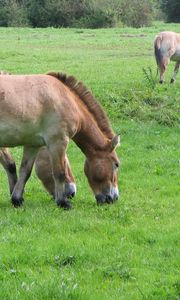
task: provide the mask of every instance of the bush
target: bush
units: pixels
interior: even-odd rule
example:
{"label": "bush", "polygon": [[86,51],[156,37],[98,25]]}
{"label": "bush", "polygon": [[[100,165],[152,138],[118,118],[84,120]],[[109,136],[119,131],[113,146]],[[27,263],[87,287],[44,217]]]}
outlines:
{"label": "bush", "polygon": [[33,27],[47,27],[51,26],[56,27],[70,27],[74,25],[75,20],[77,20],[81,17],[85,16],[87,14],[88,6],[85,1],[81,0],[70,0],[66,1],[60,0],[26,0],[29,1],[28,8],[28,15],[30,22]]}
{"label": "bush", "polygon": [[87,16],[82,17],[74,23],[76,27],[93,28],[100,28],[113,27],[115,24],[115,18],[113,13],[106,12],[102,10],[98,9],[100,10],[93,10],[89,12]]}
{"label": "bush", "polygon": [[153,4],[151,1],[145,0],[125,0],[127,1],[123,1],[121,5],[121,19],[124,24],[128,26],[136,27],[136,28],[144,26],[150,26],[152,21],[153,9]]}
{"label": "bush", "polygon": [[125,0],[127,1],[119,0],[42,0],[0,0],[0,26],[24,26],[29,25],[33,27],[47,27],[51,26],[56,27],[84,27],[89,28],[112,27],[121,22],[129,26],[138,27],[150,25],[153,15],[153,9],[155,0]]}
{"label": "bush", "polygon": [[180,1],[176,0],[161,0],[161,7],[163,11],[166,15],[167,19],[167,22],[178,22],[176,23],[180,22]]}
{"label": "bush", "polygon": [[8,7],[4,6],[0,6],[0,26],[4,26],[4,27],[8,26]]}
{"label": "bush", "polygon": [[25,6],[21,5],[16,1],[11,0],[8,2],[10,2],[8,10],[8,26],[20,27],[24,27],[29,25],[29,23],[27,15],[27,11]]}
{"label": "bush", "polygon": [[0,7],[0,26],[11,26],[22,27],[27,26],[29,22],[28,23],[27,11],[26,7],[21,3],[21,5],[18,1],[10,0],[5,0],[0,2],[1,6]]}

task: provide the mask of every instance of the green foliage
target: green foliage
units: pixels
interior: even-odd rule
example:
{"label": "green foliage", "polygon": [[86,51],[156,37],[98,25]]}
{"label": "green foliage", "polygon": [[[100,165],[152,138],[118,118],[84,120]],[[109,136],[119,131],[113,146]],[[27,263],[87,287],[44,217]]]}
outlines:
{"label": "green foliage", "polygon": [[4,0],[0,0],[0,26],[7,26],[8,24],[8,8],[5,4],[5,1]]}
{"label": "green foliage", "polygon": [[75,27],[88,28],[100,28],[113,27],[115,24],[115,17],[113,12],[105,11],[99,9],[97,10],[93,10],[89,11],[87,15],[81,18],[75,22]]}
{"label": "green foliage", "polygon": [[104,1],[100,0],[25,0],[0,0],[0,26],[26,26],[28,25],[34,27],[82,27],[91,28],[112,27],[122,23],[125,25],[136,27],[149,26],[154,16],[154,13],[157,8],[156,1],[154,0],[149,1],[137,0],[129,0],[125,1],[113,0],[107,0]]}
{"label": "green foliage", "polygon": [[53,0],[49,1],[48,0],[44,0],[42,1],[30,1],[28,6],[29,18],[30,22],[33,27],[49,27],[47,26],[59,27],[64,26],[62,27],[72,26],[74,20],[78,19],[81,17],[85,14],[87,10],[87,6],[85,2],[83,1],[79,1],[75,0],[75,1],[70,0],[68,1],[64,1],[60,0],[60,1]]}
{"label": "green foliage", "polygon": [[20,3],[20,1],[12,0],[3,0],[5,1],[0,1],[1,2],[0,9],[0,26],[7,26],[22,27],[27,26],[29,25],[27,15],[27,10],[24,4]]}
{"label": "green foliage", "polygon": [[0,26],[21,26],[29,24],[33,27],[47,27],[51,26],[56,27],[86,27],[90,28],[107,27],[112,27],[115,23],[115,14],[114,10],[107,9],[106,7],[101,8],[100,6],[96,5],[93,0],[89,1],[85,0],[70,0],[66,1],[62,0],[27,0],[21,1],[15,0],[5,0],[1,2],[0,11]]}
{"label": "green foliage", "polygon": [[151,67],[144,68],[144,66],[142,70],[143,70],[144,77],[148,86],[150,87],[148,88],[155,89],[157,82],[157,78],[154,77],[153,72]]}
{"label": "green foliage", "polygon": [[147,26],[151,25],[152,17],[153,13],[153,9],[152,2],[148,0],[125,0],[127,1],[122,1],[121,7],[122,13],[121,18],[123,23],[127,25],[128,26],[130,26],[138,28],[143,26]]}
{"label": "green foliage", "polygon": [[161,6],[162,9],[166,16],[167,20],[167,22],[175,22],[179,23],[180,21],[180,1],[178,0],[160,0]]}
{"label": "green foliage", "polygon": [[45,6],[45,0],[39,0],[35,1],[27,1],[28,9],[28,18],[30,22],[30,24],[34,27],[44,27],[48,26],[48,11]]}

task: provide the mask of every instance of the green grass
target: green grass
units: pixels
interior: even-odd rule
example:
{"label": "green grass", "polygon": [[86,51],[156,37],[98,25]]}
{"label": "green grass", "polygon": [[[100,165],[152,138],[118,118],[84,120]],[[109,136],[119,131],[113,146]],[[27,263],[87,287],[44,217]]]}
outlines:
{"label": "green grass", "polygon": [[[83,172],[83,155],[74,144],[70,142],[68,152],[77,183],[78,190],[77,195],[73,200],[73,209],[67,212],[58,208],[43,188],[33,172],[32,176],[26,187],[24,208],[15,209],[10,205],[6,175],[1,167],[0,195],[0,299],[6,300],[17,299],[62,299],[103,300],[110,299],[137,300],[141,299],[176,300],[180,298],[179,251],[179,202],[180,194],[179,129],[180,73],[174,86],[169,84],[174,65],[170,64],[166,73],[166,83],[162,86],[157,84],[155,60],[153,56],[153,38],[160,30],[180,31],[180,24],[166,24],[160,23],[151,28],[133,29],[129,28],[93,30],[77,29],[56,29],[0,28],[1,41],[0,48],[0,70],[6,70],[13,73],[42,73],[52,70],[62,71],[74,75],[88,86],[106,110],[115,131],[121,133],[121,147],[117,150],[121,161],[119,184],[121,198],[116,204],[97,207]],[[151,70],[155,82],[154,86],[148,81],[142,69]],[[22,149],[17,148],[12,151],[19,165]]]}

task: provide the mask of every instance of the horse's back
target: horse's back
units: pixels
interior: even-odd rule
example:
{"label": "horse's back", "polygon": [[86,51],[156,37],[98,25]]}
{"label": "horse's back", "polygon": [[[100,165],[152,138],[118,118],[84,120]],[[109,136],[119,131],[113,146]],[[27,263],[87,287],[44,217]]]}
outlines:
{"label": "horse's back", "polygon": [[14,146],[26,144],[31,142],[35,145],[41,146],[44,145],[43,140],[44,134],[50,134],[59,135],[60,131],[65,131],[69,133],[74,127],[73,131],[76,130],[76,104],[73,105],[73,96],[70,90],[68,90],[64,84],[52,76],[48,75],[0,75],[0,146]]}
{"label": "horse's back", "polygon": [[167,31],[162,31],[164,32],[160,32],[156,37],[154,43],[154,45],[156,60],[160,61],[161,59],[162,61],[162,57],[168,57],[172,60],[178,60],[180,55],[180,34],[179,34],[175,32]]}
{"label": "horse's back", "polygon": [[155,38],[155,40],[154,44],[158,46],[159,48],[162,47],[168,48],[173,46],[177,46],[175,45],[180,44],[180,34],[175,32],[167,31],[162,31],[164,32],[160,32]]}
{"label": "horse's back", "polygon": [[62,100],[60,96],[60,88],[63,96],[63,87],[59,87],[60,83],[54,78],[50,76],[46,75],[4,75],[0,77],[0,115],[8,113],[8,114],[18,118],[28,119],[32,119],[36,118],[42,114],[51,111],[51,108],[54,112],[54,107],[57,106],[56,103],[60,104]]}

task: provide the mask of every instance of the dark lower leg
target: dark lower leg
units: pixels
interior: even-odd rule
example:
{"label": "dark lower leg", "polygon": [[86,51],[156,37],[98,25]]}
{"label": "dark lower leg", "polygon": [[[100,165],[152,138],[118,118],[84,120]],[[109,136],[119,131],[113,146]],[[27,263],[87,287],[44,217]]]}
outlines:
{"label": "dark lower leg", "polygon": [[65,192],[66,170],[65,172],[65,153],[67,144],[67,140],[61,139],[61,142],[51,145],[48,147],[50,155],[52,167],[53,175],[55,186],[55,200],[58,206],[59,206],[65,209],[70,209],[71,205],[69,201]]}
{"label": "dark lower leg", "polygon": [[23,201],[23,194],[25,185],[29,177],[30,177],[33,165],[38,149],[34,148],[24,148],[24,151],[22,160],[19,173],[19,179],[16,184],[12,194],[11,200],[14,206],[17,207],[21,205]]}
{"label": "dark lower leg", "polygon": [[0,151],[0,162],[5,170],[7,174],[8,178],[10,194],[11,194],[17,181],[16,165],[15,162],[12,157],[10,153],[8,148],[2,148]]}
{"label": "dark lower leg", "polygon": [[163,65],[160,70],[160,79],[159,83],[163,84],[162,83],[164,82],[164,78],[165,68]]}

